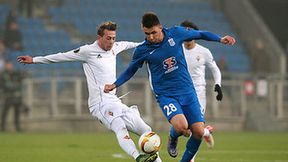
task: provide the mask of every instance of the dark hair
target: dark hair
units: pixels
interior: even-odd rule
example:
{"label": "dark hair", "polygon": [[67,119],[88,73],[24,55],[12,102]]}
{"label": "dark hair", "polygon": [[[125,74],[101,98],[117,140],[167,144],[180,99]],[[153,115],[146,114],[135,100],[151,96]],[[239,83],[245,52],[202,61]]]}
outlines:
{"label": "dark hair", "polygon": [[142,26],[148,28],[154,27],[155,26],[160,25],[160,22],[156,14],[152,12],[146,12],[142,17]]}
{"label": "dark hair", "polygon": [[116,23],[111,21],[106,21],[108,22],[104,22],[100,24],[97,28],[97,34],[101,36],[105,35],[104,34],[104,30],[115,31],[116,31],[117,27],[117,24]]}
{"label": "dark hair", "polygon": [[186,20],[184,21],[180,24],[180,26],[194,29],[195,30],[199,30],[198,26],[191,21]]}

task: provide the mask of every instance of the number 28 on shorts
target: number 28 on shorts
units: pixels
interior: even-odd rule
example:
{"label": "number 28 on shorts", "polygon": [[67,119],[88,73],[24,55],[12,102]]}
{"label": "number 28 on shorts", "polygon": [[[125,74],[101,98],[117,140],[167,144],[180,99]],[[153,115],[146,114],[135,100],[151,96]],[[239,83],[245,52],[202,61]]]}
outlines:
{"label": "number 28 on shorts", "polygon": [[172,113],[177,111],[177,107],[172,103],[171,103],[167,105],[164,105],[163,110],[164,108],[164,112],[166,113],[166,116],[170,116]]}

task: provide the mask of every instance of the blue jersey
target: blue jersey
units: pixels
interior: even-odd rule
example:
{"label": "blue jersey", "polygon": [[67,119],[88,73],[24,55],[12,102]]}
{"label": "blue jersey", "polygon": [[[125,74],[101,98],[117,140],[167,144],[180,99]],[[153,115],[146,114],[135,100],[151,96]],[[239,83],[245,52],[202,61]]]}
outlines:
{"label": "blue jersey", "polygon": [[163,28],[164,37],[163,41],[157,44],[153,44],[146,40],[140,45],[136,49],[134,53],[133,58],[130,64],[124,73],[121,74],[114,84],[118,87],[131,78],[136,72],[138,68],[141,68],[144,63],[146,63],[149,75],[149,79],[152,87],[153,92],[157,95],[174,96],[179,96],[192,93],[196,94],[191,78],[187,69],[187,66],[182,46],[183,41],[198,39],[202,39],[212,41],[220,41],[220,37],[216,35],[206,31],[199,31],[178,26],[172,28],[168,29]]}

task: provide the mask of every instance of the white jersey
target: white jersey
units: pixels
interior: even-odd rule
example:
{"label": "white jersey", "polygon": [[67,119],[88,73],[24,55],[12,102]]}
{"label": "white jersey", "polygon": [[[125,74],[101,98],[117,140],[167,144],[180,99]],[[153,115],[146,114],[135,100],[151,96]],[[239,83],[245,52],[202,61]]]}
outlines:
{"label": "white jersey", "polygon": [[192,79],[196,92],[201,106],[201,110],[202,114],[205,114],[206,108],[206,90],[205,71],[205,67],[208,66],[208,67],[212,73],[214,78],[215,84],[219,84],[221,87],[221,73],[218,67],[215,62],[211,53],[210,50],[196,43],[195,47],[189,50],[186,49],[183,44],[183,49],[187,64],[188,68],[188,70]]}
{"label": "white jersey", "polygon": [[[128,130],[140,135],[146,132],[151,132],[151,127],[144,122],[140,116],[137,106],[131,106],[130,108],[121,102],[119,98],[116,95],[114,90],[108,93],[104,93],[104,88],[105,84],[113,83],[116,79],[116,55],[122,51],[133,48],[134,48],[141,43],[125,42],[115,42],[111,50],[105,51],[99,47],[98,43],[96,40],[93,44],[81,46],[80,48],[71,51],[44,56],[34,57],[33,60],[34,63],[46,63],[44,64],[71,61],[80,61],[82,62],[87,81],[89,94],[88,104],[90,112],[93,116],[100,120],[103,125],[115,132],[118,142],[123,150],[132,157],[136,158],[140,154],[132,140],[126,139],[129,135]],[[161,162],[160,156],[154,161]]]}
{"label": "white jersey", "polygon": [[215,62],[211,53],[210,50],[196,43],[196,46],[192,49],[186,49],[183,43],[183,49],[187,64],[188,68],[188,70],[193,81],[193,83],[195,87],[200,86],[204,86],[206,85],[205,76],[205,67],[208,66],[208,67],[212,73],[215,83],[215,84],[219,84],[221,87],[221,73],[218,67]]}
{"label": "white jersey", "polygon": [[135,48],[140,43],[129,42],[123,41],[119,42],[115,42],[111,50],[106,51],[99,47],[98,43],[96,40],[93,44],[81,46],[80,48],[66,52],[62,53],[53,54],[51,55],[34,57],[33,60],[34,63],[42,63],[47,64],[52,63],[72,61],[78,61],[82,62],[83,68],[86,76],[88,87],[89,95],[88,104],[90,109],[97,104],[101,102],[105,103],[108,101],[117,101],[120,99],[115,95],[116,89],[108,93],[104,93],[104,85],[110,83],[112,84],[116,79],[116,55],[121,52],[128,49]]}

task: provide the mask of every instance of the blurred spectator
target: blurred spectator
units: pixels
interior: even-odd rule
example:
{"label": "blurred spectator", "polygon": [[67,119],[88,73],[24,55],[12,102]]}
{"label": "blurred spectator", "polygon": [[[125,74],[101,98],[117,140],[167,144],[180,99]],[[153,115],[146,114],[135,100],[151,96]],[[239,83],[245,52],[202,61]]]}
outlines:
{"label": "blurred spectator", "polygon": [[220,71],[226,71],[227,69],[226,61],[225,56],[222,55],[220,58],[220,59],[217,64],[219,67]]}
{"label": "blurred spectator", "polygon": [[15,127],[17,132],[21,131],[20,120],[20,111],[24,109],[27,113],[27,107],[22,104],[22,81],[24,78],[24,74],[19,71],[15,71],[11,62],[7,61],[6,61],[5,65],[5,69],[0,76],[0,88],[2,92],[4,100],[3,106],[1,114],[1,130],[4,131],[6,130],[6,120],[9,108],[13,108],[14,110],[14,121]]}
{"label": "blurred spectator", "polygon": [[5,27],[5,29],[8,29],[11,23],[17,23],[17,12],[14,10],[10,10],[6,18]]}
{"label": "blurred spectator", "polygon": [[21,14],[31,18],[32,16],[33,18],[33,4],[34,6],[33,0],[18,0],[18,4],[19,10]]}
{"label": "blurred spectator", "polygon": [[[262,39],[258,38],[257,37],[254,43],[254,48],[252,53],[251,51],[252,68],[254,72],[263,73],[264,73],[268,72],[270,67],[271,67],[271,60],[269,58],[269,54],[268,54],[266,49],[264,48],[267,48],[264,41]],[[259,54],[261,54],[261,57],[259,57]]]}
{"label": "blurred spectator", "polygon": [[4,43],[3,42],[3,41],[0,40],[0,74],[4,69],[5,61],[6,55],[5,57],[6,53],[5,54],[6,50]]}
{"label": "blurred spectator", "polygon": [[14,50],[20,50],[24,49],[22,47],[22,36],[20,31],[19,30],[18,24],[15,22],[11,22],[8,27],[5,31],[4,36],[4,42],[7,48]]}

